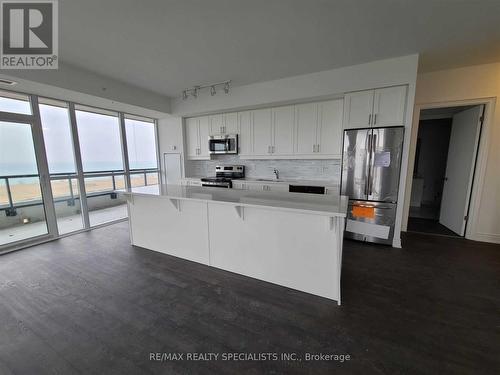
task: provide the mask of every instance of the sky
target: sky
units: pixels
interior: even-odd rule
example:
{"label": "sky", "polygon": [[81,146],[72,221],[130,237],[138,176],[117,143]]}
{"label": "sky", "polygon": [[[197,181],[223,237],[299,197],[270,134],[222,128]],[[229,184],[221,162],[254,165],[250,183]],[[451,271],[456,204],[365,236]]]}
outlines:
{"label": "sky", "polygon": [[[84,171],[123,170],[123,165],[118,117],[82,111],[76,111],[77,126]],[[70,124],[67,108],[40,104],[40,110],[45,146],[50,173],[76,172],[75,166]],[[0,175],[23,174],[37,174],[37,169],[30,124],[10,123],[0,121]],[[147,168],[157,168],[156,159],[155,132],[154,127],[151,123],[127,119],[125,120],[130,169]],[[0,97],[0,111],[30,114],[29,103],[23,101]]]}

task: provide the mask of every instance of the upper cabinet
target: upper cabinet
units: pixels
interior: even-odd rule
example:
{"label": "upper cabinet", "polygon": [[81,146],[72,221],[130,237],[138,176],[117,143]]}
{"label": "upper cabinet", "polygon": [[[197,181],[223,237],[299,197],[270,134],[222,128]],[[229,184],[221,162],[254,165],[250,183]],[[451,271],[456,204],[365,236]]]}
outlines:
{"label": "upper cabinet", "polygon": [[253,155],[264,156],[272,154],[272,110],[269,108],[252,111],[253,143]]}
{"label": "upper cabinet", "polygon": [[185,132],[186,154],[188,159],[197,160],[209,159],[210,157],[208,147],[209,127],[210,119],[206,116],[201,117],[191,118],[185,119]]}
{"label": "upper cabinet", "polygon": [[328,156],[334,158],[340,158],[343,138],[343,130],[342,126],[343,116],[343,100],[339,99],[318,103],[318,119],[317,142],[316,152],[323,156]]}
{"label": "upper cabinet", "polygon": [[253,151],[253,125],[253,115],[252,111],[237,112],[237,120],[239,149],[239,153],[240,157],[252,155]]}
{"label": "upper cabinet", "polygon": [[294,145],[294,106],[279,107],[256,110],[252,111],[252,122],[253,156],[264,156],[269,158],[277,156],[293,155]]}
{"label": "upper cabinet", "polygon": [[345,95],[344,106],[344,116],[343,125],[344,129],[395,126],[404,125],[404,120],[406,105],[407,86],[396,86],[385,88],[349,93]]}
{"label": "upper cabinet", "polygon": [[226,113],[224,114],[218,114],[209,116],[209,123],[210,135],[217,135],[238,134],[238,118],[237,113]]}
{"label": "upper cabinet", "polygon": [[314,155],[316,151],[317,139],[318,106],[317,103],[307,103],[303,104],[295,105],[296,127],[296,137],[297,141],[295,147],[295,153],[302,155]]}
{"label": "upper cabinet", "polygon": [[365,128],[371,126],[371,119],[373,110],[374,90],[368,90],[370,91],[365,91],[350,93],[346,94],[344,98],[344,121],[343,126],[345,129],[356,128]]}
{"label": "upper cabinet", "polygon": [[407,86],[397,86],[395,87],[389,87],[375,90],[374,99],[374,112],[372,124],[375,127],[395,126],[404,125],[405,110],[406,104],[407,90]]}
{"label": "upper cabinet", "polygon": [[273,155],[292,155],[294,150],[294,131],[295,115],[294,106],[284,106],[282,107],[277,107],[272,109],[272,139],[271,150]]}
{"label": "upper cabinet", "polygon": [[296,154],[306,156],[310,158],[341,158],[342,136],[343,100],[337,99],[323,102],[302,104],[295,106],[296,122]]}

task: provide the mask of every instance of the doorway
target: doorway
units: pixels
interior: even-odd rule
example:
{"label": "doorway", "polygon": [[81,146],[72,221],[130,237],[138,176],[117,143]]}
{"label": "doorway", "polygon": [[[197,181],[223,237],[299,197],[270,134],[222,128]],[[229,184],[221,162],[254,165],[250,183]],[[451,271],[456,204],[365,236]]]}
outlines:
{"label": "doorway", "polygon": [[423,109],[420,113],[409,214],[408,223],[408,231],[450,236],[464,237],[468,218],[468,214],[478,148],[484,114],[484,105],[474,105],[472,106],[458,106],[442,108]]}

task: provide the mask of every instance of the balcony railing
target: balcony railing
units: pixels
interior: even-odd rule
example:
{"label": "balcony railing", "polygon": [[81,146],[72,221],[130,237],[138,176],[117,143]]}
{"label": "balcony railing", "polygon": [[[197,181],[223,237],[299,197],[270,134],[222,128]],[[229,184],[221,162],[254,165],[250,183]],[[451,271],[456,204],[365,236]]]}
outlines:
{"label": "balcony railing", "polygon": [[[13,188],[12,180],[16,179],[39,178],[38,174],[26,174],[22,175],[4,175],[0,176],[0,181],[4,182],[7,198],[6,204],[0,201],[0,211],[5,211],[6,216],[17,216],[17,208],[36,206],[44,204],[41,198],[34,196],[33,199],[15,200],[12,193]],[[113,191],[117,190],[117,178],[126,176],[123,170],[104,170],[103,171],[85,172],[83,177],[86,179],[104,177],[111,177],[111,189],[107,189],[92,191],[86,193],[87,198],[109,195],[111,199],[117,199],[117,194]],[[67,180],[68,186],[68,194],[54,197],[54,203],[65,202],[70,206],[75,205],[75,200],[79,199],[79,193],[75,194],[72,181],[78,178],[77,173],[54,173],[49,175],[51,181]],[[148,174],[158,174],[160,170],[153,168],[148,169],[138,169],[130,171],[130,177],[142,174],[144,186],[149,185],[148,180]],[[150,185],[159,183],[157,182]]]}

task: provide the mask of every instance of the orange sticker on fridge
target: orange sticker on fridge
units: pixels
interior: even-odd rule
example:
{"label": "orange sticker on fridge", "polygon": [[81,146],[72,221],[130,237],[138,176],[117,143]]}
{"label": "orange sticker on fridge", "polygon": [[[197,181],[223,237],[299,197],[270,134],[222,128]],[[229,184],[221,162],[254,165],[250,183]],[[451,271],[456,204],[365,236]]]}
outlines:
{"label": "orange sticker on fridge", "polygon": [[353,217],[364,218],[374,218],[375,216],[375,208],[371,206],[353,206],[352,209],[352,213]]}

